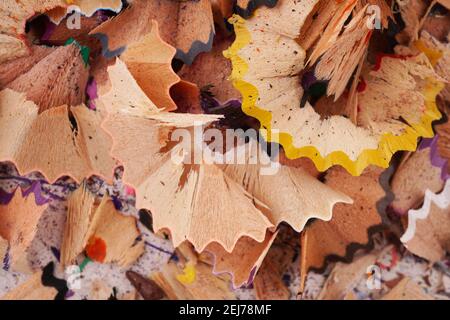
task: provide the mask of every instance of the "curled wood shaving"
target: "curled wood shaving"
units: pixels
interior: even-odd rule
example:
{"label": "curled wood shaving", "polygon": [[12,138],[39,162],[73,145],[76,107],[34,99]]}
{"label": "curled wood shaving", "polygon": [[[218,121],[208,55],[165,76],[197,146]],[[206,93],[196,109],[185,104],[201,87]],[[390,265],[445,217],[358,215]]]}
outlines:
{"label": "curled wood shaving", "polygon": [[[0,161],[12,161],[22,175],[36,171],[41,172],[45,178],[52,182],[63,176],[67,175],[80,182],[86,177],[97,175],[101,176],[110,181],[117,162],[108,155],[112,143],[109,136],[100,128],[100,124],[104,119],[99,112],[91,111],[84,106],[72,107],[62,106],[51,108],[38,115],[38,107],[32,102],[26,99],[24,95],[13,91],[8,88],[0,92],[0,139],[2,147],[0,151]],[[74,122],[77,126],[77,131],[73,126]]]}
{"label": "curled wood shaving", "polygon": [[307,273],[312,269],[322,269],[328,260],[342,260],[348,263],[352,261],[357,249],[370,246],[371,241],[370,237],[373,232],[382,228],[383,220],[377,209],[377,203],[385,196],[385,192],[379,182],[382,170],[371,166],[360,177],[352,177],[341,168],[336,167],[330,170],[326,177],[326,184],[331,187],[344,189],[354,200],[353,204],[337,204],[333,212],[333,218],[329,221],[315,221],[303,231],[301,241],[301,282],[304,283]]}
{"label": "curled wood shaving", "polygon": [[[49,204],[39,204],[36,193],[32,192],[27,195],[17,187],[10,203],[2,205],[0,205],[0,237],[8,241],[9,249],[9,257],[12,268],[24,272],[29,272],[27,257],[27,250],[35,236],[39,220],[43,213],[47,208]],[[39,189],[37,192],[41,192]]]}
{"label": "curled wood shaving", "polygon": [[0,300],[54,300],[58,292],[55,288],[43,286],[41,279],[42,277],[42,272],[37,272],[31,276],[23,283],[17,287],[13,289],[0,298]]}
{"label": "curled wood shaving", "polygon": [[393,177],[391,184],[395,198],[391,205],[391,206],[398,214],[406,214],[411,209],[415,208],[422,203],[426,190],[429,189],[434,192],[439,192],[444,187],[444,182],[441,177],[441,168],[432,165],[431,148],[426,148],[412,154],[408,159],[402,162]]}
{"label": "curled wood shaving", "polygon": [[210,267],[202,262],[190,267],[192,267],[195,274],[195,279],[189,283],[184,283],[177,279],[177,275],[183,273],[182,268],[173,262],[170,262],[163,267],[162,271],[152,275],[152,278],[165,293],[169,299],[188,300],[234,300],[235,296],[229,288],[229,283],[225,280],[213,275]]}
{"label": "curled wood shaving", "polygon": [[213,259],[212,263],[214,267],[213,270],[214,274],[218,274],[227,273],[231,274],[233,285],[236,289],[237,288],[251,284],[270,248],[278,233],[268,232],[264,241],[260,243],[248,237],[243,237],[239,240],[231,253],[226,252],[220,244],[216,243],[212,243],[207,246],[205,251],[211,254]]}
{"label": "curled wood shaving", "polygon": [[442,259],[450,248],[450,180],[447,180],[444,190],[440,194],[436,194],[427,189],[423,206],[417,210],[410,210],[408,214],[408,226],[401,240],[409,250],[415,254],[424,258],[432,262],[436,262]]}
{"label": "curled wood shaving", "polygon": [[84,183],[80,188],[76,190],[69,200],[68,207],[68,213],[61,252],[61,264],[66,265],[73,263],[80,253],[85,249],[89,257],[94,260],[103,263],[116,263],[121,266],[127,266],[136,260],[144,251],[144,246],[143,242],[138,240],[140,233],[136,227],[136,218],[122,215],[115,209],[113,201],[105,194],[100,204],[95,203],[95,198],[87,189]]}
{"label": "curled wood shaving", "polygon": [[382,300],[435,300],[432,296],[425,293],[423,288],[422,288],[417,284],[409,277],[405,277],[390,291],[382,297]]}

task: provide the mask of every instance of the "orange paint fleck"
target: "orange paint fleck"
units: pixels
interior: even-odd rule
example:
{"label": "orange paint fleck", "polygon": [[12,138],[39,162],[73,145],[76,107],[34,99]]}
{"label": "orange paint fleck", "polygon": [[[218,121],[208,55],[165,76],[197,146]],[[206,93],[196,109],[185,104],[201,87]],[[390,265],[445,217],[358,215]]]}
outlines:
{"label": "orange paint fleck", "polygon": [[86,245],[86,253],[88,257],[95,261],[102,263],[104,262],[106,255],[106,244],[104,240],[100,238],[94,237],[89,240],[87,247]]}

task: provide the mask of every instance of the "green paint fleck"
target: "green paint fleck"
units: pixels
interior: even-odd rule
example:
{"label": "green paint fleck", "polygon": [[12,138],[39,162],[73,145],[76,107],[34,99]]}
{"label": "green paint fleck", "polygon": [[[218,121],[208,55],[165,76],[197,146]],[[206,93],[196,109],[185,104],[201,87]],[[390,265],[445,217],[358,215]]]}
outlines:
{"label": "green paint fleck", "polygon": [[88,66],[90,51],[89,47],[85,46],[83,46],[77,42],[74,38],[70,38],[66,41],[65,45],[75,44],[80,50],[80,53],[84,62],[86,67]]}
{"label": "green paint fleck", "polygon": [[81,272],[82,272],[88,263],[92,262],[92,260],[88,257],[86,257],[79,266]]}

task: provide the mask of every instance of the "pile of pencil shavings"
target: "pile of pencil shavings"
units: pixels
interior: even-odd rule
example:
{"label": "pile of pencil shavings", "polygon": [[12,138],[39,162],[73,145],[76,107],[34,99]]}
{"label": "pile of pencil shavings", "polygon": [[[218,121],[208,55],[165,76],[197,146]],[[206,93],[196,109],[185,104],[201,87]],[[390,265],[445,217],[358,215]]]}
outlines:
{"label": "pile of pencil shavings", "polygon": [[446,0],[236,0],[9,0],[0,2],[0,299],[227,299],[450,299],[450,124],[450,1]]}

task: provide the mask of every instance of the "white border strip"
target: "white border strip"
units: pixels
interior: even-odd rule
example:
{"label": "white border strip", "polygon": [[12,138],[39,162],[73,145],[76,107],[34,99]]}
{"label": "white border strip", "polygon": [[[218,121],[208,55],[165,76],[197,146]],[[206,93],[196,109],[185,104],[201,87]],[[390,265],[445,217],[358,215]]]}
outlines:
{"label": "white border strip", "polygon": [[408,227],[405,233],[401,238],[402,243],[406,243],[412,240],[415,234],[416,228],[416,222],[419,218],[423,220],[427,218],[431,210],[431,204],[432,202],[440,208],[444,209],[450,206],[450,180],[447,180],[443,191],[439,194],[435,194],[429,190],[426,190],[424,201],[422,208],[415,210],[409,210],[408,215]]}

